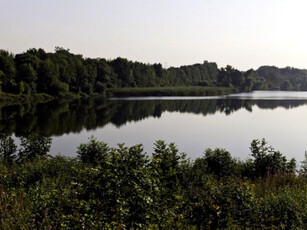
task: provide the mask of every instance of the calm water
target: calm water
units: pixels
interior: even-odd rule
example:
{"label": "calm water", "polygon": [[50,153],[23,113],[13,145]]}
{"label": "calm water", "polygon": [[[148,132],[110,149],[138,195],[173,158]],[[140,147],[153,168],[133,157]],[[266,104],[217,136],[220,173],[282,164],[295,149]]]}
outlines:
{"label": "calm water", "polygon": [[232,155],[245,160],[250,154],[249,147],[251,141],[256,138],[265,138],[275,149],[279,150],[288,157],[294,157],[299,161],[303,160],[305,150],[307,150],[307,92],[255,91],[256,92],[217,97],[173,97],[115,98],[108,100],[90,100],[66,102],[51,102],[44,104],[1,107],[0,131],[19,137],[34,132],[39,132],[53,137],[52,154],[60,154],[70,156],[76,156],[76,149],[79,144],[86,142],[88,137],[92,135],[114,147],[118,143],[125,143],[129,146],[142,143],[146,152],[151,153],[154,141],[160,139],[170,142],[175,142],[180,151],[186,152],[191,159],[202,156],[205,149],[219,147],[227,149]]}

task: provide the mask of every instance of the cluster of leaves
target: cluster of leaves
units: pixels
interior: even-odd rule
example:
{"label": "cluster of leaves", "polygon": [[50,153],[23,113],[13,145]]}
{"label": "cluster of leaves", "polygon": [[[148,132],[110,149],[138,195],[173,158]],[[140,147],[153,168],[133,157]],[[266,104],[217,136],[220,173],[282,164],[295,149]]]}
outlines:
{"label": "cluster of leaves", "polygon": [[307,88],[307,71],[304,69],[298,69],[290,67],[280,68],[278,68],[274,66],[262,66],[257,70],[257,74],[265,79],[268,85],[268,88],[274,89],[275,88],[283,90],[306,90]]}
{"label": "cluster of leaves", "polygon": [[[307,211],[306,207],[307,191],[307,182],[303,172],[300,177],[290,170],[283,170],[287,165],[280,164],[278,170],[271,171],[271,162],[264,159],[263,164],[269,164],[265,169],[270,171],[258,176],[259,159],[256,146],[260,148],[261,160],[266,153],[269,159],[271,153],[264,149],[261,141],[254,140],[251,148],[254,153],[253,159],[243,163],[231,157],[230,153],[222,149],[206,150],[204,156],[192,162],[186,159],[173,143],[167,144],[163,141],[157,141],[154,146],[154,151],[150,157],[144,153],[142,145],[127,147],[121,144],[113,148],[91,136],[88,143],[80,144],[77,151],[78,158],[50,157],[36,156],[29,161],[17,162],[7,165],[4,160],[0,165],[0,226],[4,229],[143,229],[171,229],[186,228],[215,229],[219,228],[274,229],[303,229],[307,227]],[[302,171],[307,167],[303,164]]]}
{"label": "cluster of leaves", "polygon": [[36,133],[34,133],[26,137],[21,137],[20,142],[21,148],[17,151],[17,146],[14,141],[14,140],[11,136],[7,136],[4,134],[0,134],[0,157],[2,161],[7,165],[11,165],[15,162],[21,162],[25,160],[32,160],[38,156],[46,156],[50,150],[52,139],[49,137],[42,136]]}

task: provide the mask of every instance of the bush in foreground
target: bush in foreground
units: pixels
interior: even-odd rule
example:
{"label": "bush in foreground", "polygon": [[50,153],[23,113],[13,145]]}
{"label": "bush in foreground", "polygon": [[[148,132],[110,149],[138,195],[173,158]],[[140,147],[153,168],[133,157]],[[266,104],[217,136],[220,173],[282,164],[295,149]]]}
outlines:
{"label": "bush in foreground", "polygon": [[[151,156],[144,153],[142,145],[137,145],[130,147],[120,144],[115,148],[111,148],[92,137],[88,143],[82,144],[78,147],[78,158],[73,159],[59,156],[53,157],[43,154],[37,154],[29,160],[18,161],[13,160],[12,164],[7,164],[1,152],[0,175],[0,229],[147,229],[180,229],[184,228],[197,229],[306,229],[307,225],[307,181],[305,177],[296,175],[290,170],[275,170],[273,174],[264,173],[258,176],[259,171],[257,158],[253,158],[245,162],[240,162],[232,158],[229,152],[221,149],[207,150],[204,156],[193,161],[186,159],[184,154],[180,154],[174,143],[168,144],[163,141],[157,141]],[[270,158],[271,152],[261,151],[263,159]],[[283,169],[290,162],[286,160],[279,166]],[[263,161],[268,163],[271,168],[271,161]],[[246,168],[250,168],[248,174]]]}

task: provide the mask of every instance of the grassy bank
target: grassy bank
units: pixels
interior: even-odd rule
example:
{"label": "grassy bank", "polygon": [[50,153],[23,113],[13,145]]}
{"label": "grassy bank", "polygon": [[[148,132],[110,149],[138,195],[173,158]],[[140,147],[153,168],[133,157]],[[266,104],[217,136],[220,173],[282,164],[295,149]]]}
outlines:
{"label": "grassy bank", "polygon": [[40,93],[28,95],[22,94],[17,94],[5,93],[1,92],[0,95],[0,101],[1,107],[11,105],[17,104],[36,103],[44,103],[53,100],[64,100],[68,101],[76,99],[93,98],[106,98],[105,94],[103,94],[93,93],[89,95],[84,93],[70,93],[64,94],[59,97],[58,95],[57,97],[44,93]]}
{"label": "grassy bank", "polygon": [[176,87],[159,87],[137,88],[114,88],[108,89],[104,94],[93,93],[89,95],[85,93],[72,93],[70,92],[56,97],[45,93],[31,94],[32,95],[18,94],[6,93],[0,92],[0,103],[7,105],[13,104],[34,103],[41,103],[56,99],[67,100],[86,98],[93,97],[93,98],[106,97],[117,97],[140,96],[210,96],[225,95],[238,92],[238,89],[234,88],[220,87],[203,87],[195,86],[183,87],[180,86]]}
{"label": "grassy bank", "polygon": [[212,87],[190,86],[184,87],[182,86],[174,87],[157,87],[135,88],[117,88],[107,89],[107,94],[110,96],[118,97],[139,96],[209,96],[224,95],[238,92],[238,89],[234,88],[220,87]]}
{"label": "grassy bank", "polygon": [[0,102],[2,105],[9,104],[16,104],[32,102],[39,102],[41,103],[49,101],[54,99],[54,97],[47,94],[43,93],[28,95],[20,94],[22,95],[7,93],[2,93],[4,92],[0,93]]}

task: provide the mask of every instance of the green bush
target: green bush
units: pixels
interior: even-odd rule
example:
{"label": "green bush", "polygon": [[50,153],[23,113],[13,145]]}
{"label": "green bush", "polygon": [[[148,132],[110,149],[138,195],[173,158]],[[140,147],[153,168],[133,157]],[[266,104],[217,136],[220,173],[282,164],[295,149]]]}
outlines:
{"label": "green bush", "polygon": [[16,153],[17,147],[12,137],[1,134],[0,137],[0,157],[6,165],[11,165],[14,161],[16,158]]}
{"label": "green bush", "polygon": [[271,146],[269,147],[266,146],[267,142],[263,138],[261,141],[257,139],[256,139],[252,141],[250,149],[251,149],[254,165],[255,176],[258,177],[272,176],[272,175],[289,173],[291,174],[295,173],[296,162],[295,159],[291,159],[288,163],[286,157],[282,155],[279,151],[275,151]]}
{"label": "green bush", "polygon": [[223,149],[216,148],[215,150],[207,149],[206,148],[205,154],[203,158],[206,166],[207,167],[206,172],[210,174],[213,174],[219,177],[228,176],[232,176],[235,172],[235,162],[231,156],[229,152]]}
{"label": "green bush", "polygon": [[52,139],[49,137],[45,137],[40,135],[36,133],[34,133],[26,137],[22,137],[20,138],[21,142],[21,147],[19,150],[19,160],[23,161],[24,160],[31,160],[37,156],[45,156],[50,150]]}
{"label": "green bush", "polygon": [[105,143],[98,141],[97,140],[97,139],[92,136],[89,138],[89,142],[84,144],[79,144],[77,152],[77,156],[80,161],[84,163],[88,163],[94,165],[101,163],[106,160],[109,149],[109,147]]}
{"label": "green bush", "polygon": [[[307,229],[307,181],[305,177],[277,170],[274,175],[254,178],[255,159],[242,162],[233,159],[228,151],[222,149],[206,150],[205,156],[192,162],[186,159],[184,154],[180,153],[174,143],[168,144],[163,141],[157,141],[154,146],[154,152],[150,155],[144,153],[142,144],[130,147],[120,144],[115,148],[109,148],[106,144],[91,137],[87,143],[81,144],[78,148],[78,158],[54,157],[44,154],[35,147],[40,145],[45,146],[50,142],[34,142],[28,138],[27,143],[20,149],[30,149],[31,154],[26,154],[24,160],[7,165],[5,161],[0,161],[0,229]],[[34,143],[35,148],[25,148]],[[12,145],[13,141],[7,141],[8,145]],[[248,168],[254,169],[249,172]]]}

